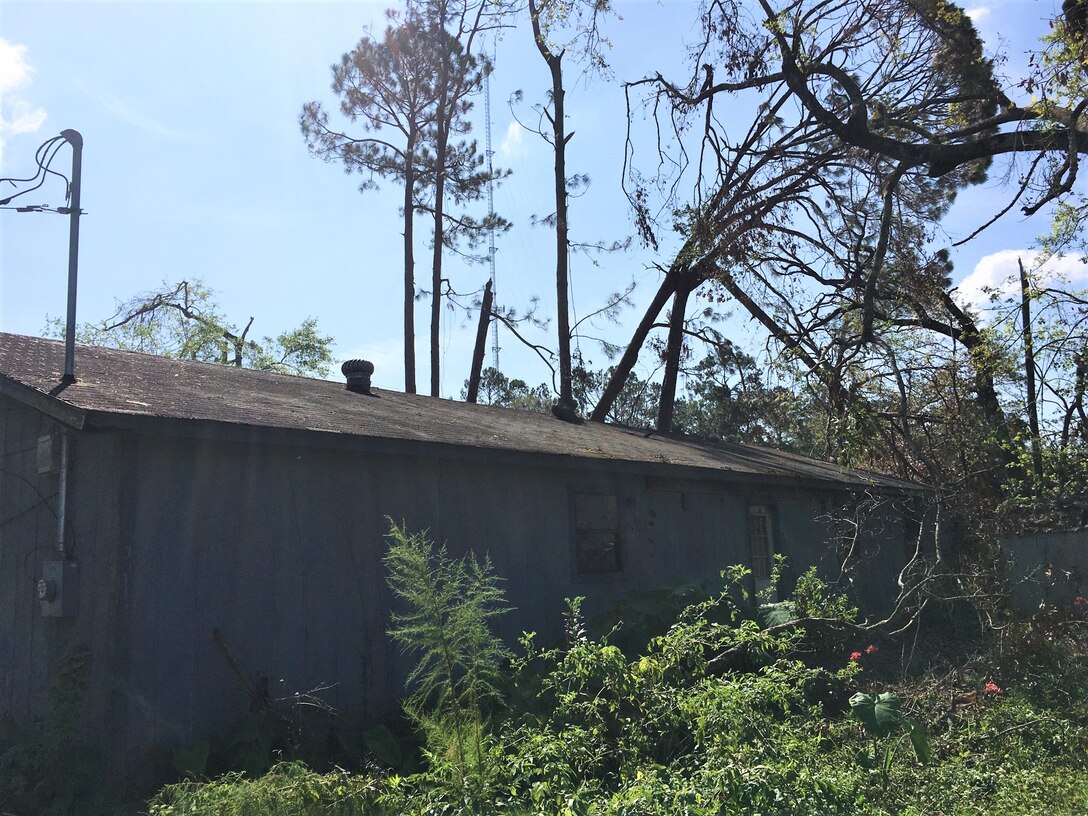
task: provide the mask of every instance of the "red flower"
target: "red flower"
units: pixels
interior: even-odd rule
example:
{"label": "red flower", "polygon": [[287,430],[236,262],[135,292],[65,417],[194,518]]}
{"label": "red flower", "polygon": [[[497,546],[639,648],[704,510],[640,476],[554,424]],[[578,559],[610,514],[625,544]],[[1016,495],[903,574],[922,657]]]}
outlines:
{"label": "red flower", "polygon": [[1088,606],[1088,599],[1082,596],[1077,596],[1074,601],[1074,605],[1081,607]]}
{"label": "red flower", "polygon": [[992,682],[987,682],[983,688],[983,692],[989,694],[1003,694],[1003,689],[996,684]]}
{"label": "red flower", "polygon": [[853,651],[850,656],[850,660],[856,662],[860,660],[863,654],[859,651]]}
{"label": "red flower", "polygon": [[877,652],[879,648],[875,645],[871,644],[865,648],[865,654],[872,654]]}

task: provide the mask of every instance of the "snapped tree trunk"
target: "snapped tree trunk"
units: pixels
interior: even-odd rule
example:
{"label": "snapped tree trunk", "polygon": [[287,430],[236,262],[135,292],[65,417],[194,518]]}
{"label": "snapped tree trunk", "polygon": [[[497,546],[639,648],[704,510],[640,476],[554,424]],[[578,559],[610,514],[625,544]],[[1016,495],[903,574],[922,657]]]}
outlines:
{"label": "snapped tree trunk", "polygon": [[551,51],[541,25],[540,16],[540,3],[536,0],[529,0],[528,6],[536,47],[549,68],[552,82],[552,111],[544,110],[551,126],[554,155],[554,191],[556,206],[556,278],[558,349],[560,378],[560,403],[573,404],[573,394],[568,293],[568,215],[565,162],[565,147],[571,136],[565,133],[565,96],[562,73],[562,50],[557,54]]}
{"label": "snapped tree trunk", "polygon": [[640,352],[658,316],[668,300],[676,291],[679,275],[675,269],[671,269],[666,273],[658,290],[643,316],[624,352],[590,417],[591,421],[604,422],[625,384],[638,358]]}
{"label": "snapped tree trunk", "polygon": [[556,204],[556,275],[558,346],[560,377],[560,401],[567,402],[573,401],[571,345],[568,296],[569,288],[568,249],[568,211],[566,189],[565,148],[570,136],[565,134],[564,115],[564,90],[562,80],[561,55],[549,57],[548,62],[552,77],[553,111],[553,133],[555,153],[554,181]]}
{"label": "snapped tree trunk", "polygon": [[686,305],[692,289],[687,279],[681,279],[676,288],[669,323],[669,330],[666,348],[666,356],[657,421],[657,431],[661,433],[669,433],[672,429],[676,392],[680,362],[683,348],[683,332],[686,314]]}
{"label": "snapped tree trunk", "polygon": [[476,339],[467,390],[467,402],[476,404],[482,372],[482,367],[486,344],[487,332],[490,322],[493,296],[492,289],[492,283],[489,279],[484,288]]}
{"label": "snapped tree trunk", "polygon": [[1043,463],[1037,399],[1036,368],[1030,305],[1030,284],[1022,260],[1018,258],[1018,262],[1021,294],[1022,341],[1024,353],[1027,409],[1031,443],[1034,483],[1037,491],[1041,486],[1043,477]]}

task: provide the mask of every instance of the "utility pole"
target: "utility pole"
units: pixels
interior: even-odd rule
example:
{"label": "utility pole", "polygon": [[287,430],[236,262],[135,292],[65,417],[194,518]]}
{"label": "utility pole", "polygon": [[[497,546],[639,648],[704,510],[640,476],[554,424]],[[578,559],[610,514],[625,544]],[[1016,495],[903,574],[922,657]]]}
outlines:
{"label": "utility pole", "polygon": [[65,370],[62,382],[68,384],[76,382],[74,370],[74,350],[76,331],[76,308],[79,231],[82,156],[83,142],[81,134],[74,129],[66,129],[60,133],[73,147],[72,174],[69,205],[70,222],[67,311],[65,355]]}

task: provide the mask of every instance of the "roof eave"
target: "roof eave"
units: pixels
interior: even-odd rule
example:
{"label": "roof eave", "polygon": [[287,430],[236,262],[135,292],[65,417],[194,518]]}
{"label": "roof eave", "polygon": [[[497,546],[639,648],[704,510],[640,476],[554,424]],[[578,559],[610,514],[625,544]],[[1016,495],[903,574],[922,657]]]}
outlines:
{"label": "roof eave", "polygon": [[905,485],[872,483],[846,476],[840,479],[796,474],[763,474],[719,468],[701,467],[680,463],[657,462],[456,444],[415,439],[403,439],[319,430],[221,422],[216,420],[163,417],[143,414],[100,411],[87,411],[85,421],[89,428],[128,430],[151,435],[182,436],[223,439],[246,443],[258,440],[288,445],[318,445],[322,447],[349,447],[362,453],[373,455],[398,455],[462,459],[509,464],[526,464],[556,468],[578,467],[592,471],[619,471],[653,478],[662,485],[692,479],[728,484],[744,484],[754,487],[794,487],[806,490],[841,492],[871,491],[881,493],[901,493],[910,490]]}
{"label": "roof eave", "polygon": [[44,392],[0,373],[0,394],[38,411],[67,426],[80,431],[86,422],[87,412],[64,401],[58,396],[67,386],[59,382],[51,392]]}

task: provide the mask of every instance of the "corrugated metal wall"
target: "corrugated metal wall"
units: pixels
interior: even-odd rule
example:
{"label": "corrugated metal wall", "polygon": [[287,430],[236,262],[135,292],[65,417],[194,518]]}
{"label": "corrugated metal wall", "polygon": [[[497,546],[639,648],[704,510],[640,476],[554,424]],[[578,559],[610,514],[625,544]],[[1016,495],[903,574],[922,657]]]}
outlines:
{"label": "corrugated metal wall", "polygon": [[[75,442],[71,518],[72,544],[82,572],[80,615],[70,622],[39,618],[31,583],[52,534],[52,511],[18,481],[33,466],[34,441],[44,425],[36,413],[6,404],[0,422],[4,452],[4,514],[31,508],[3,526],[0,541],[0,705],[22,719],[41,710],[48,654],[71,642],[86,642],[94,652],[91,718],[106,747],[137,766],[149,756],[224,729],[246,712],[249,703],[212,635],[219,631],[247,674],[268,676],[273,698],[325,688],[321,695],[331,706],[378,717],[396,707],[407,666],[386,637],[390,600],[381,563],[390,517],[445,541],[454,555],[470,549],[490,556],[516,610],[501,621],[501,633],[511,644],[523,630],[536,630],[543,643],[561,638],[564,597],[583,594],[590,615],[632,590],[714,578],[727,564],[748,561],[747,506],[754,498],[774,506],[777,549],[791,558],[794,574],[827,556],[820,498],[752,491],[696,493],[650,487],[645,477],[624,468],[542,467],[530,457],[508,465],[451,458],[394,456],[266,441],[240,442],[114,431],[80,434]],[[571,496],[578,490],[604,492],[618,496],[623,572],[603,579],[576,576]],[[49,484],[38,479],[38,489],[49,495]]]}

